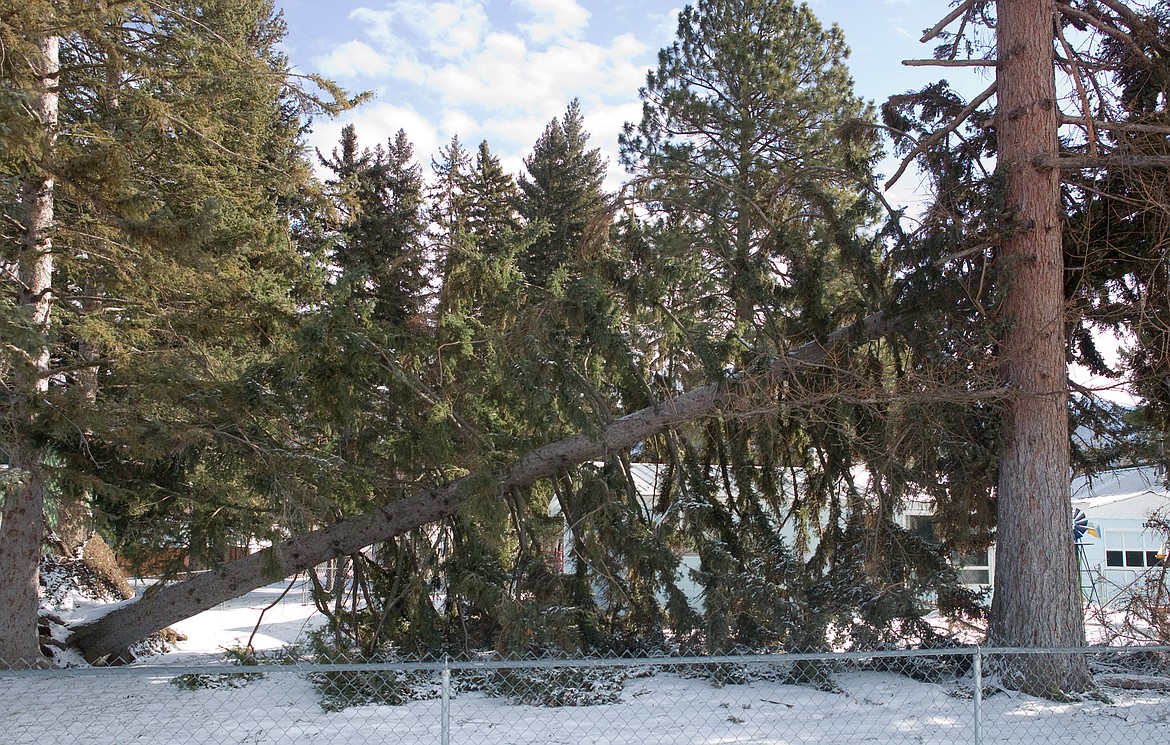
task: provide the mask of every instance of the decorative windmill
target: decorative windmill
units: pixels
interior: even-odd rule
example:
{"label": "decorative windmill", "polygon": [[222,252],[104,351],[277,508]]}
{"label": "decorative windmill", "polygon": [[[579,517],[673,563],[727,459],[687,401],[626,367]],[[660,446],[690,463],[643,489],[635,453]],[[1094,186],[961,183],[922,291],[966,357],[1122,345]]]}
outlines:
{"label": "decorative windmill", "polygon": [[1088,579],[1088,587],[1085,586],[1085,575],[1090,572],[1085,547],[1088,543],[1085,536],[1099,537],[1097,530],[1089,524],[1088,517],[1084,511],[1079,508],[1073,508],[1072,532],[1077,556],[1079,574],[1081,578],[1082,595],[1087,602],[1097,601],[1096,586],[1090,575]]}

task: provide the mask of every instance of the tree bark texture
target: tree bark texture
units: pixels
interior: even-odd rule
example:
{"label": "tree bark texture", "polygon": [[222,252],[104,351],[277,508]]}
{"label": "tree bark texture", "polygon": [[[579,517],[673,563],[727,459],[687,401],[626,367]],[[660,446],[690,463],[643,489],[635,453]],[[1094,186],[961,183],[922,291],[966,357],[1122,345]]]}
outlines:
{"label": "tree bark texture", "polygon": [[451,515],[485,477],[497,484],[500,495],[554,475],[574,465],[624,451],[636,443],[668,429],[707,416],[723,413],[734,415],[739,405],[751,399],[750,393],[790,379],[803,368],[826,363],[832,349],[878,337],[890,327],[884,315],[878,314],[829,336],[823,343],[808,343],[776,361],[765,374],[735,376],[619,418],[595,433],[580,434],[537,448],[499,474],[478,474],[392,502],[375,511],[296,537],[212,571],[147,593],[139,601],[122,606],[95,620],[75,628],[71,641],[92,662],[125,655],[129,646],[153,632],[264,585]]}
{"label": "tree bark texture", "polygon": [[[16,425],[16,436],[9,453],[10,466],[18,477],[16,486],[5,495],[0,529],[0,663],[23,667],[43,664],[36,630],[39,610],[38,569],[44,530],[43,505],[43,454],[23,437],[21,423],[29,421],[47,388],[50,357],[47,337],[50,321],[53,262],[51,233],[54,225],[54,179],[36,166],[22,178],[19,207],[21,211],[21,239],[17,261],[18,287],[16,305],[27,314],[31,329],[43,336],[34,348],[23,350],[27,356],[13,369],[11,412]],[[50,153],[56,136],[58,108],[59,38],[47,35],[36,42],[37,54],[32,63],[37,89],[29,110],[45,133],[45,151]]]}
{"label": "tree bark texture", "polygon": [[[993,645],[1029,647],[1080,647],[1084,641],[1084,628],[1077,573],[1069,491],[1068,413],[1059,171],[1035,165],[1058,151],[1053,45],[1055,10],[1053,0],[998,0],[997,136],[999,145],[998,168],[1006,180],[1005,233],[998,259],[1005,284],[1002,305],[1001,373],[1009,389],[997,489],[998,521],[993,603],[989,633]],[[1046,694],[1079,686],[1071,659],[1022,658],[1020,685],[1035,693]]]}

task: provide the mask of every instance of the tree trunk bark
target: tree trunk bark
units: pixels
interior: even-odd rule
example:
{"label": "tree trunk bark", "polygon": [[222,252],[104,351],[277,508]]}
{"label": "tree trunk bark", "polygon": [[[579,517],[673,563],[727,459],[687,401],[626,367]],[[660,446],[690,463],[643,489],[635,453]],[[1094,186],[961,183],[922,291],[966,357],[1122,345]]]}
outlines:
{"label": "tree trunk bark", "polygon": [[[43,665],[37,633],[38,609],[39,562],[44,530],[43,505],[43,453],[29,442],[22,425],[29,422],[47,390],[50,355],[47,337],[50,321],[53,262],[51,232],[54,225],[54,179],[33,164],[22,180],[20,196],[21,222],[21,242],[17,262],[18,279],[17,306],[28,314],[29,329],[39,337],[13,371],[12,418],[18,424],[9,454],[11,467],[17,475],[17,486],[6,494],[0,524],[0,624],[0,662],[11,667]],[[45,132],[45,155],[51,152],[56,135],[58,112],[59,38],[52,35],[35,40],[36,55],[31,64],[35,76],[36,94],[29,109]]]}
{"label": "tree trunk bark", "polygon": [[[1037,157],[1055,156],[1058,150],[1053,48],[1054,0],[998,0],[998,169],[1006,178],[1005,237],[998,259],[1005,284],[1002,306],[1001,372],[1009,389],[997,490],[998,518],[994,591],[989,632],[993,645],[1028,647],[1080,647],[1085,640],[1077,574],[1069,489],[1067,382],[1059,171],[1035,166]],[[1020,657],[1011,665],[1019,687],[1043,696],[1081,688],[1088,682],[1083,662],[1055,656]]]}
{"label": "tree trunk bark", "polygon": [[541,447],[524,456],[501,474],[474,474],[438,488],[424,491],[388,504],[369,514],[350,518],[326,528],[301,535],[207,573],[149,592],[137,601],[75,628],[70,640],[91,662],[128,657],[128,647],[151,633],[266,584],[451,515],[474,490],[490,480],[502,495],[580,463],[603,458],[677,425],[718,413],[735,414],[738,406],[752,402],[752,391],[768,390],[807,366],[827,363],[832,348],[874,339],[890,328],[885,315],[876,314],[855,325],[835,332],[822,343],[808,343],[776,361],[765,374],[742,374],[619,418],[594,434],[579,434]]}

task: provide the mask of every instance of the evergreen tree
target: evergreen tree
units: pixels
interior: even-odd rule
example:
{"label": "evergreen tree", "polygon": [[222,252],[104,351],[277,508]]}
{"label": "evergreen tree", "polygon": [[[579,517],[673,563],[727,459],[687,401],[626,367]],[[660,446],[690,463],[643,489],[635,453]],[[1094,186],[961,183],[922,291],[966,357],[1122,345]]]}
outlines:
{"label": "evergreen tree", "polygon": [[0,255],[0,264],[8,291],[2,315],[10,350],[0,361],[5,429],[0,446],[14,475],[0,484],[4,488],[3,519],[0,523],[0,569],[9,578],[0,589],[0,660],[10,666],[36,665],[42,659],[35,629],[38,603],[38,566],[43,529],[44,488],[47,481],[42,448],[30,431],[46,401],[50,371],[50,344],[54,245],[52,236],[56,218],[56,179],[46,165],[58,135],[60,48],[54,9],[48,3],[31,3],[13,12],[1,36],[11,51],[11,62],[4,66],[0,121],[15,123],[15,134],[4,158],[0,182],[8,196],[1,204],[11,205]]}
{"label": "evergreen tree", "polygon": [[449,249],[456,233],[464,226],[469,205],[464,183],[471,165],[471,158],[456,135],[440,151],[438,159],[432,158],[431,164],[435,182],[427,191],[427,211],[432,228],[436,254],[441,255],[445,249]]}
{"label": "evergreen tree", "polygon": [[466,224],[468,230],[483,248],[483,253],[492,256],[502,256],[509,243],[507,238],[519,228],[515,206],[519,197],[514,179],[504,171],[497,157],[491,152],[487,142],[483,141],[478,148],[474,162],[464,181],[463,188],[467,203]]}
{"label": "evergreen tree", "polygon": [[421,166],[412,162],[413,147],[402,129],[383,146],[357,153],[356,131],[349,124],[342,132],[342,150],[322,162],[335,173],[334,187],[341,192],[338,197],[345,211],[332,257],[340,271],[339,283],[347,286],[353,302],[371,301],[374,319],[401,329],[411,320],[418,321],[423,307],[422,290],[426,283],[424,271],[424,249],[423,188]]}
{"label": "evergreen tree", "polygon": [[[288,236],[289,210],[308,174],[298,143],[302,116],[313,97],[286,86],[286,62],[275,48],[284,28],[271,3],[258,0],[224,0],[154,7],[100,4],[24,13],[0,11],[2,34],[27,49],[30,40],[57,35],[63,63],[57,85],[63,133],[40,150],[39,167],[56,175],[51,278],[46,278],[55,307],[44,396],[54,402],[23,422],[6,443],[35,442],[35,463],[53,462],[53,491],[64,504],[50,505],[58,526],[75,536],[97,526],[88,518],[91,499],[132,544],[139,538],[129,528],[157,527],[149,541],[177,541],[215,553],[247,531],[250,517],[272,525],[268,465],[246,455],[273,434],[246,416],[244,372],[278,346],[296,317],[302,263]],[[20,127],[4,129],[5,153],[35,126],[21,102],[34,88],[13,58],[6,57],[3,118]],[[36,585],[32,583],[30,604],[13,600],[22,617],[4,629],[4,642],[35,633]],[[3,570],[15,576],[35,576],[35,556],[5,554]],[[6,233],[3,257],[8,260],[20,239]],[[5,513],[26,509],[9,493]],[[24,500],[38,523],[41,510]]]}
{"label": "evergreen tree", "polygon": [[865,274],[872,257],[848,233],[871,216],[861,185],[876,154],[871,137],[847,141],[838,136],[844,125],[871,115],[853,93],[845,62],[848,51],[838,28],[824,30],[808,8],[771,0],[701,3],[685,10],[679,19],[678,41],[661,52],[658,70],[651,72],[643,92],[643,118],[637,126],[628,123],[622,142],[623,161],[635,174],[651,176],[648,193],[682,254],[692,245],[700,250],[690,258],[712,274],[687,301],[698,306],[710,325],[730,337],[759,325],[756,314],[766,314],[776,336],[792,332],[807,338],[830,326],[830,313],[845,314],[857,307],[856,299],[843,294],[841,271],[853,261],[860,282],[874,281]]}
{"label": "evergreen tree", "polygon": [[[997,4],[997,56],[1002,62],[997,71],[997,167],[1005,181],[1003,208],[1016,224],[1007,226],[996,257],[1008,268],[1000,309],[1004,326],[1000,347],[1002,373],[1015,394],[1006,399],[997,489],[998,516],[997,565],[989,637],[1002,646],[1040,645],[1068,647],[1084,644],[1084,620],[1075,547],[1070,540],[1068,405],[1061,230],[1059,170],[1036,168],[1035,158],[1058,153],[1057,110],[1049,103],[1056,100],[1055,76],[1050,73],[1054,53],[1052,35],[1054,3],[1001,0]],[[1029,691],[1038,693],[1063,676],[1051,669],[1026,684]],[[1081,681],[1065,681],[1075,690],[1088,683],[1084,662],[1063,667],[1080,668]]]}
{"label": "evergreen tree", "polygon": [[[621,142],[623,161],[638,180],[656,223],[646,232],[661,278],[657,327],[675,343],[659,352],[676,385],[723,376],[727,368],[749,368],[805,340],[820,338],[859,315],[877,309],[890,298],[873,235],[876,214],[867,190],[878,149],[866,126],[872,112],[855,96],[844,62],[848,52],[838,28],[824,29],[807,7],[782,0],[711,0],[682,11],[676,43],[661,51],[658,68],[647,77],[641,123],[627,125]],[[917,543],[893,522],[897,506],[909,488],[904,473],[880,453],[895,436],[887,407],[843,402],[842,377],[870,391],[881,390],[890,372],[886,350],[870,346],[832,371],[804,377],[784,390],[763,390],[750,414],[680,431],[656,456],[676,460],[675,477],[691,508],[682,513],[680,531],[701,554],[699,578],[705,589],[707,645],[720,650],[737,643],[802,649],[823,645],[829,626],[861,616],[878,639],[891,633],[894,618],[914,623],[928,594],[955,586],[955,574],[945,572],[945,551]],[[895,565],[891,556],[912,556],[918,571]],[[825,403],[800,405],[802,395]]]}
{"label": "evergreen tree", "polygon": [[546,233],[535,241],[522,255],[520,266],[531,283],[544,287],[559,267],[575,258],[592,220],[603,205],[602,184],[606,168],[597,149],[587,150],[588,136],[583,127],[583,119],[578,101],[574,100],[568,106],[562,119],[553,119],[546,127],[530,155],[524,161],[528,175],[519,179],[520,196],[519,213],[530,223],[539,221],[546,226]]}
{"label": "evergreen tree", "polygon": [[[1092,340],[1094,326],[1128,325],[1133,287],[1145,299],[1159,298],[1157,271],[1164,248],[1135,215],[1151,214],[1143,205],[1158,187],[1136,199],[1128,184],[1156,185],[1167,162],[1157,147],[1136,157],[1124,141],[1158,132],[1156,109],[1147,108],[1167,86],[1156,59],[1143,45],[1166,37],[1166,14],[1139,4],[1107,3],[1078,6],[1003,0],[994,6],[995,47],[984,49],[963,34],[931,33],[944,39],[935,56],[951,60],[964,49],[981,51],[996,63],[996,84],[967,104],[940,83],[889,102],[887,121],[893,130],[917,134],[917,142],[901,141],[910,157],[920,156],[939,188],[923,230],[908,245],[919,252],[905,284],[926,308],[955,291],[968,297],[932,342],[925,333],[907,358],[926,375],[935,376],[941,360],[975,340],[974,353],[957,355],[970,372],[962,390],[980,403],[965,418],[984,435],[967,445],[985,480],[995,484],[998,556],[989,635],[993,641],[1011,646],[1077,646],[1083,643],[1083,621],[1074,549],[1069,537],[1069,415],[1115,428],[1117,417],[1080,394],[1069,407],[1067,360],[1078,359],[1100,374],[1110,374]],[[1089,680],[1082,661],[1047,656],[1014,660],[1007,679],[1029,692],[1052,695],[1083,688]],[[975,3],[952,15],[967,27],[990,23],[991,3]],[[1134,130],[1124,117],[1114,117],[1145,96],[1148,119]],[[1070,29],[1109,40],[1084,46],[1069,44]],[[1056,96],[1058,75],[1066,76],[1075,96],[1064,101]],[[1101,467],[1102,461],[1094,454],[1070,461],[1079,469]],[[951,506],[950,517],[969,521],[971,502]],[[1081,168],[1104,169],[1099,179],[1075,174]],[[1077,124],[1082,132],[1060,135],[1067,124]],[[979,110],[995,94],[994,111]],[[997,163],[993,175],[985,170],[991,156]],[[1114,238],[1124,236],[1123,259]]]}

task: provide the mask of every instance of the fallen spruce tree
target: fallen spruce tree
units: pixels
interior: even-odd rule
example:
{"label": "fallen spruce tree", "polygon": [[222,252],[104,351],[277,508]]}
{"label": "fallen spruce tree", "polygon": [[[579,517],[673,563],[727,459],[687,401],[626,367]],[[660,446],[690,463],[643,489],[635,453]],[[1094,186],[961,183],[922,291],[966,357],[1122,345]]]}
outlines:
{"label": "fallen spruce tree", "polygon": [[757,373],[742,372],[617,419],[593,433],[578,434],[535,449],[498,474],[472,474],[437,488],[426,490],[389,503],[373,511],[292,538],[193,578],[155,588],[133,602],[115,607],[112,611],[74,626],[68,643],[80,650],[91,663],[112,663],[131,658],[127,648],[158,630],[272,582],[444,518],[457,510],[475,488],[491,478],[501,493],[520,488],[584,462],[605,458],[667,429],[716,414],[732,414],[753,402],[752,393],[794,380],[797,372],[830,363],[832,354],[877,338],[892,326],[886,314],[878,313],[837,331],[822,341],[810,342],[775,360],[767,369]]}

